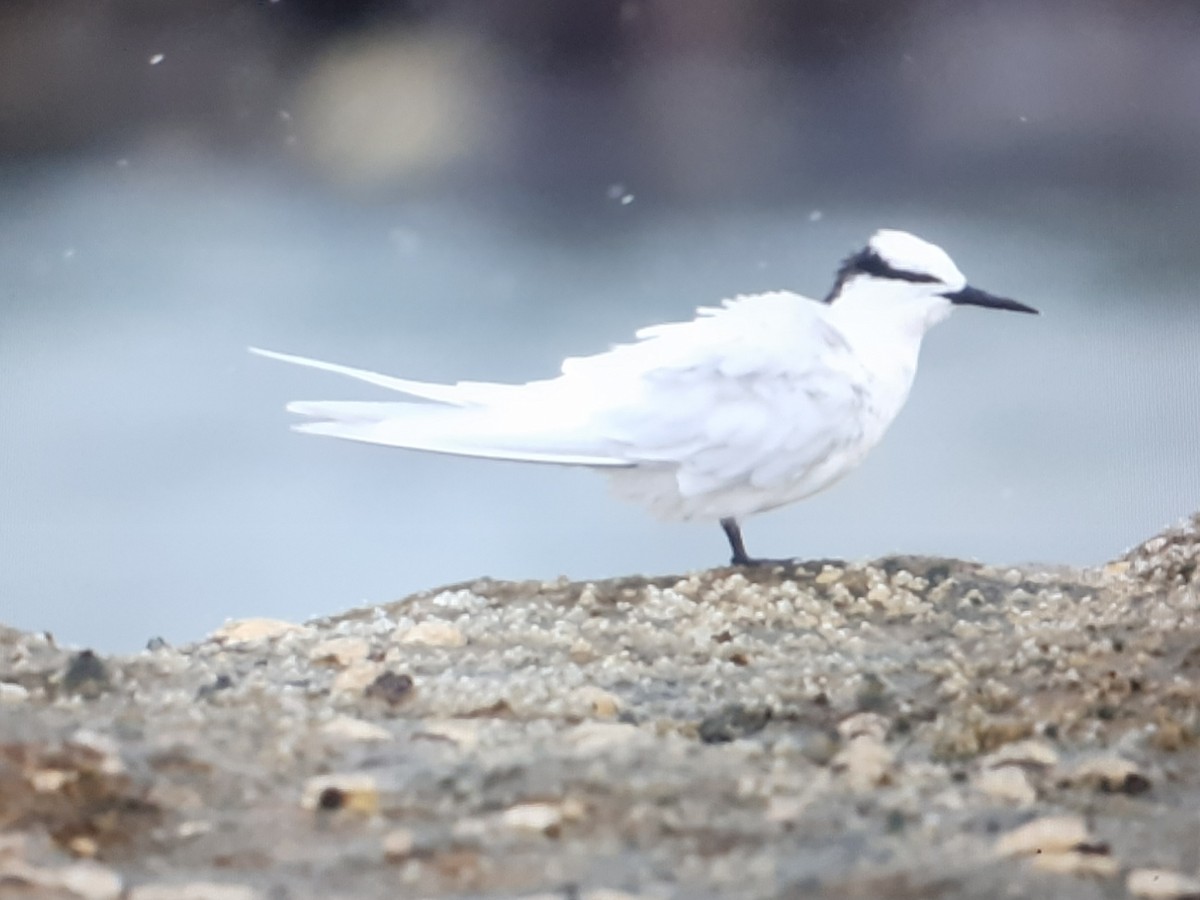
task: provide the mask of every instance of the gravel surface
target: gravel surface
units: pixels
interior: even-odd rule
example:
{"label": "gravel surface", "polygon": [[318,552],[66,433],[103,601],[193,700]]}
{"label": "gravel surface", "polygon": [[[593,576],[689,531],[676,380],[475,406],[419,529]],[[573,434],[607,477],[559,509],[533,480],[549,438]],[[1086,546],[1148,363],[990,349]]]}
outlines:
{"label": "gravel surface", "polygon": [[304,624],[262,620],[233,621],[198,644],[109,658],[57,647],[49,636],[0,629],[0,896],[151,900],[283,898],[466,897],[559,898],[1200,897],[1200,678],[1200,521],[1200,515],[1097,570],[1000,569],[955,560],[907,557],[852,564],[836,561],[585,583],[475,581]]}

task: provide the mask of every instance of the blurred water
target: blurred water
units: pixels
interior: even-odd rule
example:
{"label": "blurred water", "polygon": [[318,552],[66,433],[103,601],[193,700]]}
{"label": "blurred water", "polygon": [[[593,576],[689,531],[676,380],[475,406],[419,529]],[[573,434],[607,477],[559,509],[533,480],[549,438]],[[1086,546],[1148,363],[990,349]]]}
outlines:
{"label": "blurred water", "polygon": [[822,296],[838,260],[881,224],[909,228],[946,246],[974,283],[1040,306],[1041,319],[965,310],[929,336],[913,398],[888,438],[858,474],[812,501],[748,522],[747,543],[756,554],[861,557],[897,552],[948,554],[996,561],[1099,562],[1200,505],[1196,266],[1174,243],[1169,204],[1078,196],[993,198],[992,203],[915,205],[870,195],[839,206],[686,216],[598,191],[596,234],[569,238],[504,198],[356,203],[270,172],[212,164],[154,172],[109,161],[9,180],[0,212],[0,300],[6,312],[0,340],[0,621],[108,650],[134,650],[152,635],[191,640],[232,616],[303,618],[479,575],[520,578],[675,572],[722,563],[728,554],[718,527],[666,525],[609,498],[602,478],[586,472],[439,457],[308,438],[288,432],[285,400],[377,397],[370,387],[249,357],[243,348],[255,344],[420,378],[524,379],[552,374],[562,356],[594,352],[650,322],[686,317],[694,307],[740,291],[787,287]]}

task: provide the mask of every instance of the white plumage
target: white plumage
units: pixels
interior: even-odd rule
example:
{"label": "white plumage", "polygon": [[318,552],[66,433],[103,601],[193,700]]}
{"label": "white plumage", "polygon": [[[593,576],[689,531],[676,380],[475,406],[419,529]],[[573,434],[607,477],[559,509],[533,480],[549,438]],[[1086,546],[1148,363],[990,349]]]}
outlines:
{"label": "white plumage", "polygon": [[900,231],[879,231],[864,250],[845,261],[827,303],[784,291],[727,299],[719,308],[701,308],[693,321],[650,326],[637,332],[637,341],[594,356],[565,359],[559,377],[518,385],[466,382],[443,385],[403,379],[301,357],[252,348],[259,355],[348,376],[417,398],[419,402],[305,401],[289,403],[288,410],[318,420],[296,426],[302,432],[433,452],[598,468],[609,474],[618,495],[644,503],[662,519],[718,519],[730,538],[735,563],[749,564],[736,520],[804,498],[825,488],[854,468],[877,443],[908,397],[924,330],[947,316],[955,304],[971,304],[1033,312],[1030,308],[972,289],[942,249]]}

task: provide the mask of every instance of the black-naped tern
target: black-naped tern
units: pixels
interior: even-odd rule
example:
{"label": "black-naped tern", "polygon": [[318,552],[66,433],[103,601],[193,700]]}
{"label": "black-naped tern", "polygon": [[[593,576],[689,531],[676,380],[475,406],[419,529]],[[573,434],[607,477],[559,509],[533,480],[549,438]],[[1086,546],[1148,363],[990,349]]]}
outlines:
{"label": "black-naped tern", "polygon": [[738,524],[742,518],[805,498],[827,488],[857,466],[881,438],[906,401],[915,373],[923,334],[961,304],[1036,314],[1032,307],[973,288],[943,249],[900,230],[879,230],[862,250],[845,260],[824,303],[783,291],[736,297],[715,308],[701,308],[692,321],[655,325],[637,331],[637,341],[596,355],[564,360],[558,377],[517,385],[471,382],[442,385],[400,378],[251,347],[261,356],[342,374],[429,402],[298,401],[287,405],[290,412],[321,420],[295,426],[305,433],[440,453],[596,468],[609,474],[618,495],[643,503],[662,519],[719,521],[729,541],[734,565],[750,565]]}

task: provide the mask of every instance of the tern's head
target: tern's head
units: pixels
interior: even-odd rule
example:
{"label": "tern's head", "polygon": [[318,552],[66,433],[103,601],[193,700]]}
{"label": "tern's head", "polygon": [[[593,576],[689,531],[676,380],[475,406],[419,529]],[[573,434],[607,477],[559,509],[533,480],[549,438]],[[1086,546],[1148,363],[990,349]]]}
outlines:
{"label": "tern's head", "polygon": [[839,270],[836,282],[826,301],[864,316],[881,316],[894,321],[898,318],[916,327],[921,332],[947,317],[955,306],[969,305],[1033,313],[1037,310],[1012,300],[996,296],[968,285],[965,277],[942,248],[906,232],[886,229],[875,232],[864,249],[846,259]]}

